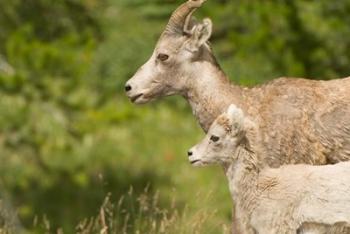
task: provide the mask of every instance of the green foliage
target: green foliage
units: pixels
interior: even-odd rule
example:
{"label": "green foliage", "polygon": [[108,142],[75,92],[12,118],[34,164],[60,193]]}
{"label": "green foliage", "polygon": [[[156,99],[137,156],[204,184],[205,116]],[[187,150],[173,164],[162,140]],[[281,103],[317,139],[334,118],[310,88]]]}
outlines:
{"label": "green foliage", "polygon": [[[140,217],[133,215],[132,211],[141,209],[140,196],[153,197],[159,189],[157,210],[170,210],[170,215],[177,213],[171,228],[179,233],[192,233],[194,229],[184,219],[193,220],[205,210],[210,217],[203,225],[203,233],[220,233],[223,225],[229,225],[231,204],[224,176],[219,168],[193,169],[187,162],[185,151],[203,135],[186,103],[178,97],[143,107],[136,107],[129,103],[122,91],[125,82],[149,56],[172,11],[183,1],[100,0],[0,0],[0,197],[10,203],[18,213],[20,221],[12,221],[17,224],[21,222],[25,228],[37,233],[49,229],[53,231],[60,227],[66,233],[74,233],[76,225],[85,228],[81,221],[99,214],[101,202],[111,192],[110,201],[115,203],[133,187],[135,192],[123,209],[127,212],[116,212],[111,219],[114,228],[124,228],[122,220],[131,215],[127,228],[128,233],[136,233],[138,229],[144,233],[153,228],[150,222],[160,223],[164,218],[155,211]],[[267,1],[209,0],[197,14],[197,18],[210,17],[214,20],[214,34],[212,40],[214,51],[227,74],[236,82],[246,85],[253,85],[280,76],[297,76],[328,79],[350,75],[350,1],[312,1],[300,0],[294,1],[272,0]],[[93,231],[102,229],[99,215],[94,227]],[[205,198],[211,190],[213,196],[209,199]],[[39,220],[37,225],[33,228],[33,220]],[[173,195],[178,199],[172,203]],[[147,195],[143,190],[148,186]],[[175,229],[179,224],[183,229]]]}

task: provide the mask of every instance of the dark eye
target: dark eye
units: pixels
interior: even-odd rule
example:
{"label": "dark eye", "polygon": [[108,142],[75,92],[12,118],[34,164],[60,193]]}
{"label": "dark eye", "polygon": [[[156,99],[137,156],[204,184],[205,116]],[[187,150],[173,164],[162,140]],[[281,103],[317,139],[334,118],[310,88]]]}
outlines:
{"label": "dark eye", "polygon": [[159,59],[161,61],[165,61],[170,57],[166,54],[164,54],[160,53],[159,55],[158,53],[157,59]]}
{"label": "dark eye", "polygon": [[210,138],[211,141],[215,142],[219,141],[220,138],[218,136],[212,135]]}

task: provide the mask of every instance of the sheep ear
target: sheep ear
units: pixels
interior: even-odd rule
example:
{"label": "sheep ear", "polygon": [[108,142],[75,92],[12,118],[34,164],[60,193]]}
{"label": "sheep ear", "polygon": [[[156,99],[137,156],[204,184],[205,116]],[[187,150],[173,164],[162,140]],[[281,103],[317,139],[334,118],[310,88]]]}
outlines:
{"label": "sheep ear", "polygon": [[242,128],[243,128],[244,122],[244,115],[243,111],[239,108],[232,104],[231,104],[228,109],[227,113],[233,128],[232,129],[237,131]]}
{"label": "sheep ear", "polygon": [[190,40],[188,44],[188,49],[193,52],[194,52],[198,51],[200,47],[208,41],[212,34],[212,22],[209,18],[205,18],[202,23],[199,23],[194,26],[191,32]]}

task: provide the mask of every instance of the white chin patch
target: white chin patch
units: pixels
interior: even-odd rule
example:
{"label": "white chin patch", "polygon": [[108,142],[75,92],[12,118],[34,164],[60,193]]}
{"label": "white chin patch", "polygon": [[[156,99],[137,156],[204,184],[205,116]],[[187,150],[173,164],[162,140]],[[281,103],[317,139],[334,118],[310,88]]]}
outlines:
{"label": "white chin patch", "polygon": [[191,164],[196,167],[200,167],[205,166],[205,165],[206,164],[201,161],[194,161],[196,162],[192,162]]}
{"label": "white chin patch", "polygon": [[148,100],[141,98],[138,99],[134,101],[136,102],[133,103],[138,104],[145,104],[149,101]]}
{"label": "white chin patch", "polygon": [[140,97],[133,102],[136,104],[145,104],[152,100],[153,99],[148,98],[144,98],[146,97],[142,96]]}

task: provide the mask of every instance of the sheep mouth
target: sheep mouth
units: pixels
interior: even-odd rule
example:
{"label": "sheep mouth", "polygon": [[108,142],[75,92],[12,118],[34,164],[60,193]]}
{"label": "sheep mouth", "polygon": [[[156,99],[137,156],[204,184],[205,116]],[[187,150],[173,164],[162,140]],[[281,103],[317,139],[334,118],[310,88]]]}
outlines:
{"label": "sheep mouth", "polygon": [[190,162],[192,165],[196,163],[202,161],[200,160],[194,160]]}
{"label": "sheep mouth", "polygon": [[143,93],[136,95],[132,97],[130,97],[131,100],[134,104],[137,100],[138,99],[143,96]]}

